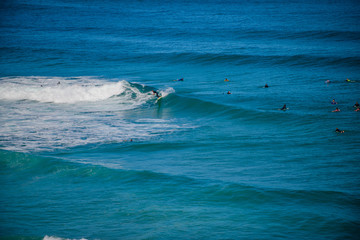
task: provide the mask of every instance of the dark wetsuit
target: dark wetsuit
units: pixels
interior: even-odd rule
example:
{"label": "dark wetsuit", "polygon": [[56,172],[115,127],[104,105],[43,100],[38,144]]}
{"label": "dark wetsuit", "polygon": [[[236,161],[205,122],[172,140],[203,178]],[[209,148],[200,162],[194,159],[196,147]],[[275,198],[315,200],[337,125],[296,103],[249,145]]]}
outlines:
{"label": "dark wetsuit", "polygon": [[157,91],[153,91],[153,94],[155,94],[157,98],[161,97]]}
{"label": "dark wetsuit", "polygon": [[335,132],[341,133],[345,132],[344,131],[337,128],[336,128]]}

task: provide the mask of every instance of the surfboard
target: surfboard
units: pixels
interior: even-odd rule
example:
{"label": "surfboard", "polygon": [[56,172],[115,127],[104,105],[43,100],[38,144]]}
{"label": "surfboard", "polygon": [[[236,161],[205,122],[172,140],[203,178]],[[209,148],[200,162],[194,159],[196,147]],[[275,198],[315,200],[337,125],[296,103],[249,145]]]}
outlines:
{"label": "surfboard", "polygon": [[160,100],[163,98],[161,97],[160,97],[156,99],[155,104]]}

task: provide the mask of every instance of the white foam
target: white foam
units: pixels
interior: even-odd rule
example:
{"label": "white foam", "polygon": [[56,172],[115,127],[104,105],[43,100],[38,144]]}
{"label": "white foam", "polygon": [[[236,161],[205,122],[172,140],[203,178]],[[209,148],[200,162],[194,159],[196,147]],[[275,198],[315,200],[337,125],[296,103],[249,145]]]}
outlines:
{"label": "white foam", "polygon": [[171,87],[168,88],[164,90],[159,89],[161,90],[159,90],[161,96],[164,97],[168,96],[170,94],[175,92],[175,90]]}
{"label": "white foam", "polygon": [[[49,236],[46,235],[43,239],[44,240],[78,240],[76,239],[62,238],[59,237]],[[77,239],[80,240],[88,240],[84,238],[80,238],[82,239]]]}
{"label": "white foam", "polygon": [[[147,115],[142,116],[142,109],[156,113],[158,106],[153,104],[155,98],[150,91],[145,93],[142,87],[136,86],[124,81],[109,81],[88,77],[69,78],[25,77],[14,77],[12,78],[0,78],[0,117],[0,148],[13,151],[31,152],[50,151],[96,143],[106,143],[123,142],[127,140],[142,141],[163,134],[167,134],[190,127],[184,124],[179,124],[177,120],[152,118]],[[175,90],[169,88],[161,92],[166,96]],[[140,111],[135,110],[135,119],[133,114],[132,109],[140,109]],[[77,93],[82,96],[70,96]],[[18,101],[23,98],[27,101]],[[12,92],[4,90],[3,87]],[[19,89],[18,93],[14,89]],[[42,82],[43,87],[39,86]],[[60,85],[56,84],[60,81]]]}
{"label": "white foam", "polygon": [[105,100],[118,95],[125,93],[129,95],[126,91],[141,95],[141,94],[136,88],[131,86],[128,82],[124,81],[112,82],[97,81],[90,78],[81,78],[77,81],[72,79],[69,80],[65,78],[48,78],[48,79],[41,77],[20,77],[16,78],[11,78],[1,79],[0,86],[0,99],[5,100],[30,100],[42,102],[61,103],[74,103],[87,101],[90,102]]}

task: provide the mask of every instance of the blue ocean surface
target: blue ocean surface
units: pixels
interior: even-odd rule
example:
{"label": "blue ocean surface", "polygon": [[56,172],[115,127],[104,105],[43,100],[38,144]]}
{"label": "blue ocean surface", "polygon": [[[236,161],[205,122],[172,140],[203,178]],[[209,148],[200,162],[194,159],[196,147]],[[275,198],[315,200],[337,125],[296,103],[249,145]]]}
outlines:
{"label": "blue ocean surface", "polygon": [[[159,0],[3,0],[0,6],[0,239],[23,240],[201,239],[360,239],[360,114],[355,105],[360,99],[360,3],[355,0],[286,1],[274,0],[241,1]],[[153,90],[163,97],[158,102]]]}

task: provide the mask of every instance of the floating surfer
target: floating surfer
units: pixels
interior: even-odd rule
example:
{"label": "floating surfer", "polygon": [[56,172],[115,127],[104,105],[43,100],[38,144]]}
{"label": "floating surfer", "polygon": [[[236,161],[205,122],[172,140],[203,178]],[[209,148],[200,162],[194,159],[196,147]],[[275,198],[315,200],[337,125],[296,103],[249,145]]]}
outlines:
{"label": "floating surfer", "polygon": [[280,109],[278,110],[281,110],[285,111],[289,109],[289,107],[288,109],[285,103],[284,106]]}
{"label": "floating surfer", "polygon": [[351,83],[360,82],[358,80],[354,80],[346,79],[345,81],[350,83],[351,81]]}
{"label": "floating surfer", "polygon": [[336,128],[335,132],[338,133],[344,133],[344,130],[339,130],[341,129]]}
{"label": "floating surfer", "polygon": [[356,102],[353,107],[355,108],[359,108],[360,106],[360,104],[357,102]]}
{"label": "floating surfer", "polygon": [[184,78],[179,78],[181,79],[173,80],[176,81],[184,81]]}
{"label": "floating surfer", "polygon": [[331,104],[336,105],[337,103],[334,98],[331,103]]}
{"label": "floating surfer", "polygon": [[226,77],[224,81],[226,82],[230,82],[229,81]]}
{"label": "floating surfer", "polygon": [[336,109],[331,112],[340,112],[340,110],[337,106]]}
{"label": "floating surfer", "polygon": [[231,94],[230,90],[229,92],[228,90],[227,94]]}
{"label": "floating surfer", "polygon": [[331,81],[330,80],[326,80],[325,83],[330,83]]}
{"label": "floating surfer", "polygon": [[268,88],[269,87],[268,84],[265,84],[264,88]]}

